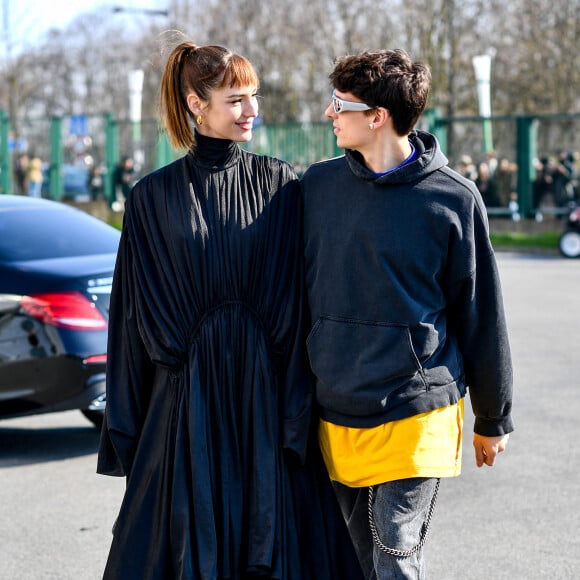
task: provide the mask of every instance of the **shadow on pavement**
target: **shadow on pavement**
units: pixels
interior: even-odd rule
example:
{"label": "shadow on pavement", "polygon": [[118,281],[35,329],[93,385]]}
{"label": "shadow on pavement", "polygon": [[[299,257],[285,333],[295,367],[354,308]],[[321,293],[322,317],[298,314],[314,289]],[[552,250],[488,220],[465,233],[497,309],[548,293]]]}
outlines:
{"label": "shadow on pavement", "polygon": [[97,453],[99,441],[99,432],[91,426],[83,427],[27,428],[2,427],[0,422],[0,468],[62,460]]}

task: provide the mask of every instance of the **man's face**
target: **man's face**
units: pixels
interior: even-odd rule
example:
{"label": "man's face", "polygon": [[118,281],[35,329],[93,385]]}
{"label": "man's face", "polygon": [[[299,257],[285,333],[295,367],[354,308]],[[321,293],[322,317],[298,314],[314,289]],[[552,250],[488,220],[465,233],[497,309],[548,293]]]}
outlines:
{"label": "man's face", "polygon": [[[325,111],[325,116],[333,120],[333,125],[334,133],[337,139],[337,146],[341,148],[358,150],[366,145],[369,141],[373,139],[373,133],[369,129],[369,118],[363,110],[358,111],[348,110],[349,104],[354,104],[361,105],[361,109],[365,104],[359,99],[351,93],[334,90],[333,99]],[[338,114],[337,109],[343,109]]]}

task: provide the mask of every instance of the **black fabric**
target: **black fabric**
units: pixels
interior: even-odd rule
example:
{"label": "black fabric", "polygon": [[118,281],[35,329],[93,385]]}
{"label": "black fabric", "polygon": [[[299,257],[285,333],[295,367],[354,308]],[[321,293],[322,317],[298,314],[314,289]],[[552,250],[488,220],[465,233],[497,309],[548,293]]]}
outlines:
{"label": "black fabric", "polygon": [[104,578],[123,580],[274,578],[288,580],[358,579],[361,573],[316,445],[311,405],[313,387],[305,356],[302,328],[303,291],[300,239],[300,198],[296,176],[288,164],[241,150],[235,143],[198,136],[198,150],[140,180],[128,198],[111,299],[106,413],[97,467],[99,473],[127,477],[127,488],[116,525]]}

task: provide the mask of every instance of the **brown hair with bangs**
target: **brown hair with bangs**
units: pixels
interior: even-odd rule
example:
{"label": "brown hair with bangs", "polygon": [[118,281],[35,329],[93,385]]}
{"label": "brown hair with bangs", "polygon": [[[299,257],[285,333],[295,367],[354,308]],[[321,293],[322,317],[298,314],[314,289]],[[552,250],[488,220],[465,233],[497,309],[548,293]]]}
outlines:
{"label": "brown hair with bangs", "polygon": [[225,87],[252,86],[259,87],[259,80],[253,65],[244,57],[222,46],[214,45],[200,46],[188,41],[179,43],[170,53],[166,63],[161,82],[160,95],[161,116],[172,146],[179,149],[190,149],[195,147],[195,136],[192,128],[193,114],[187,104],[187,96],[194,91],[202,101],[209,101],[213,91]]}

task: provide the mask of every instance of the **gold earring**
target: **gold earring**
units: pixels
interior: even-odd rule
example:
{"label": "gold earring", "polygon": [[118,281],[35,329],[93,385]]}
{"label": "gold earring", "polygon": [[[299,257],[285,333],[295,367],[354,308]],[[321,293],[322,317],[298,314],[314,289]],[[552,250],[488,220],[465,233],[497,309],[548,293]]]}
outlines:
{"label": "gold earring", "polygon": [[202,125],[203,123],[203,119],[202,115],[198,115],[196,118],[196,124],[198,125]]}

